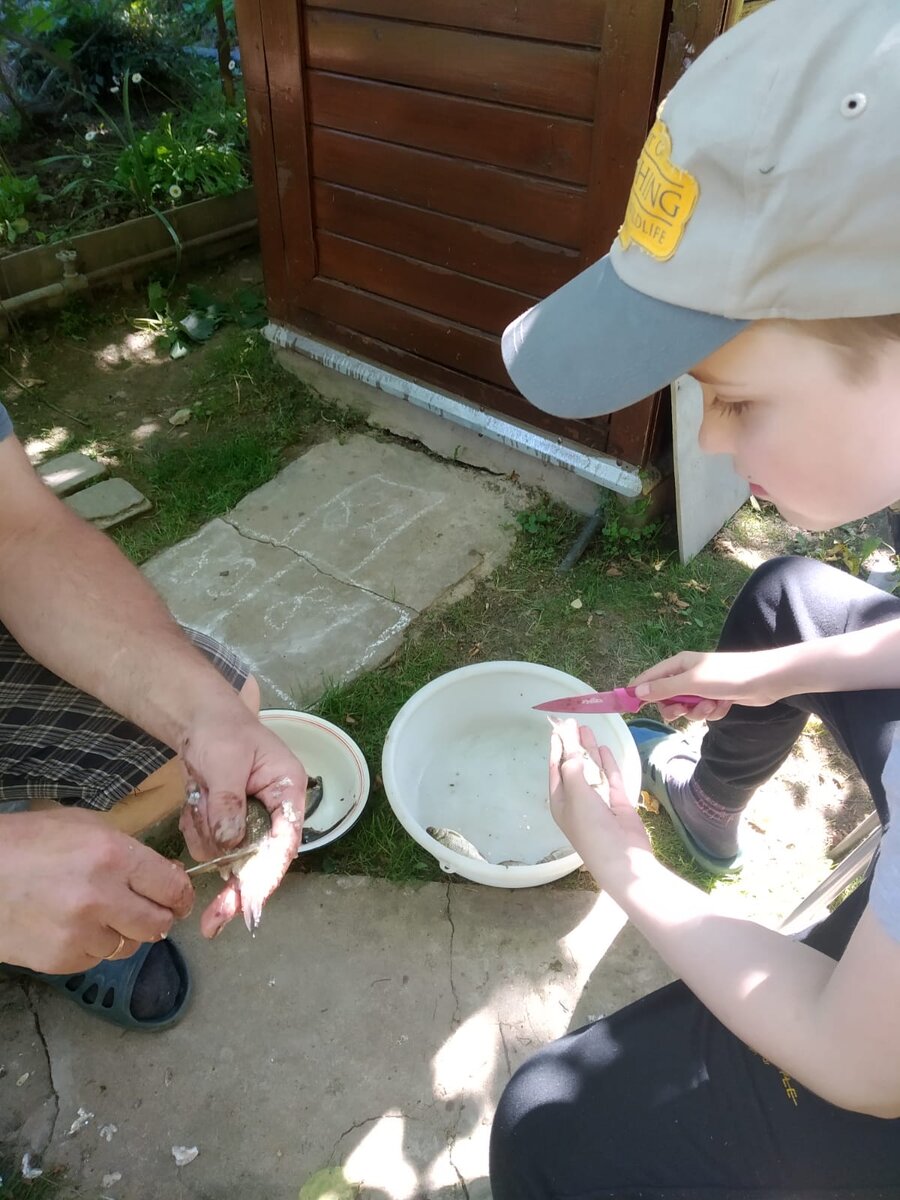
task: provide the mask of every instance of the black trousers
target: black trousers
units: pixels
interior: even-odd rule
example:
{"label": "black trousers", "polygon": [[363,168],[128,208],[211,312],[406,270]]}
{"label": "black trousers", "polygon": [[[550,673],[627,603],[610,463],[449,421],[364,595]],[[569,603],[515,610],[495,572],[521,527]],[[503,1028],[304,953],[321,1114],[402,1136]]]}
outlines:
{"label": "black trousers", "polygon": [[[814,1095],[737,1039],[679,981],[554,1043],[531,1058],[512,1078],[499,1103],[491,1138],[491,1181],[494,1200],[868,1200],[900,1197],[900,1123],[841,1110]],[[799,696],[760,710],[735,706],[725,719],[712,725],[704,740],[699,768],[704,788],[717,799],[739,808],[784,760],[810,714],[816,712],[855,761],[885,822],[888,816],[880,776],[900,716],[899,690]],[[900,616],[900,602],[835,569],[808,559],[773,559],[755,572],[736,600],[721,635],[720,649],[759,649],[838,634]],[[868,902],[868,880],[805,937],[809,944],[838,960]]]}

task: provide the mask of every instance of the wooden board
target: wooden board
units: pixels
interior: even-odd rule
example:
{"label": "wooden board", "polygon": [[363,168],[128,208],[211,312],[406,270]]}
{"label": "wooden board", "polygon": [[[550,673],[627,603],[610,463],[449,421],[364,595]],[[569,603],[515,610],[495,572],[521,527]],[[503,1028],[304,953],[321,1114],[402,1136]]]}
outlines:
{"label": "wooden board", "polygon": [[265,63],[265,49],[260,0],[236,0],[235,11],[243,53],[242,57],[252,169],[259,207],[259,235],[269,313],[277,319],[286,319],[291,307],[287,284],[281,210]]}
{"label": "wooden board", "polygon": [[531,305],[531,299],[519,293],[494,286],[462,274],[457,270],[434,266],[320,230],[318,235],[319,275],[401,303],[419,310],[499,337],[506,325]]}
{"label": "wooden board", "polygon": [[588,265],[608,252],[624,215],[637,161],[651,123],[656,93],[656,73],[668,0],[620,0],[607,6],[602,53],[593,113],[593,138],[591,172],[587,196],[588,217],[581,245],[583,266]]}
{"label": "wooden board", "polygon": [[697,4],[694,0],[672,0],[672,14],[666,41],[666,49],[659,89],[660,99],[664,98],[697,57],[719,33],[728,17],[726,10],[728,0],[718,0],[714,3]]}
{"label": "wooden board", "polygon": [[314,310],[330,321],[366,331],[370,336],[392,344],[419,357],[475,377],[502,388],[509,386],[509,378],[504,367],[497,338],[418,310],[327,279],[317,278],[304,291],[304,296],[314,302]]}
{"label": "wooden board", "polygon": [[596,47],[601,43],[604,5],[596,0],[471,0],[345,0],[339,5],[333,0],[306,0],[306,7],[312,9],[332,9],[339,7],[344,11],[412,21],[517,37]]}
{"label": "wooden board", "polygon": [[495,102],[588,119],[593,116],[598,60],[596,51],[557,46],[540,42],[488,36],[476,33],[361,16],[306,7],[307,67]]}
{"label": "wooden board", "polygon": [[584,191],[573,185],[556,183],[374,140],[314,127],[312,131],[312,158],[314,178],[449,215],[469,219],[501,229],[575,248],[579,247],[584,216]]}
{"label": "wooden board", "polygon": [[318,228],[452,270],[516,291],[532,299],[540,298],[564,284],[578,271],[578,252],[474,223],[317,180],[314,191],[314,208]]}
{"label": "wooden board", "polygon": [[391,141],[415,148],[582,185],[588,182],[592,135],[590,123],[458,97],[311,70],[307,76],[307,92],[311,123],[335,130]]}

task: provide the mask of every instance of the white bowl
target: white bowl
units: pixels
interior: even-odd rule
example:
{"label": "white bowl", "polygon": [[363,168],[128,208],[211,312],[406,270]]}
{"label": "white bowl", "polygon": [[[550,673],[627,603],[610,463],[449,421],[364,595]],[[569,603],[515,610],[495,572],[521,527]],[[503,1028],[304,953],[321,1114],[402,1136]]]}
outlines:
{"label": "white bowl", "polygon": [[260,711],[260,721],[281,739],[298,757],[310,776],[321,776],[323,783],[323,798],[304,827],[304,836],[318,830],[322,832],[301,846],[301,853],[318,850],[342,837],[354,825],[361,815],[369,795],[370,783],[369,771],[361,750],[343,730],[322,718],[309,713],[290,710],[273,709]]}
{"label": "white bowl", "polygon": [[[548,761],[550,729],[546,714],[534,711],[532,705],[554,698],[591,691],[593,686],[555,668],[527,662],[488,662],[449,672],[417,691],[400,710],[389,729],[382,754],[382,774],[388,801],[408,834],[437,859],[442,869],[483,884],[507,888],[534,886],[556,880],[577,869],[582,863],[553,820],[548,807]],[[641,767],[637,750],[624,722],[618,715],[591,714],[579,718],[617,758],[629,797],[636,803],[640,792]],[[479,850],[484,862],[444,847],[427,833],[427,827],[452,828]],[[543,863],[544,857],[568,846],[568,855]],[[514,859],[518,865],[500,865]]]}

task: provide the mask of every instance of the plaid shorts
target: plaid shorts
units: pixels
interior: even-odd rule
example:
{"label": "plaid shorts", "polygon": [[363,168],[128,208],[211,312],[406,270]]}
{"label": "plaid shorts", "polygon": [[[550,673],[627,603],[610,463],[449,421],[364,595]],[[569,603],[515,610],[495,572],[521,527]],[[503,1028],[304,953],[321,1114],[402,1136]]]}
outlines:
{"label": "plaid shorts", "polygon": [[[27,808],[30,800],[51,799],[60,803],[107,811],[174,756],[175,752],[102,704],[99,700],[77,689],[31,658],[0,624],[0,812]],[[237,691],[241,689],[250,671],[240,659],[209,636],[187,629],[187,636]]]}

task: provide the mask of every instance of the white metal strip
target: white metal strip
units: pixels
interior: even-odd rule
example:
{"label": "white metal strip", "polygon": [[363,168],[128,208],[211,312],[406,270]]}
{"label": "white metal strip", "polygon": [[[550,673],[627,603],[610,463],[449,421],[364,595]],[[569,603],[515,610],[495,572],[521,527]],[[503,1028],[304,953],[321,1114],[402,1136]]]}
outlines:
{"label": "white metal strip", "polygon": [[327,367],[477,432],[549,464],[565,468],[577,475],[623,496],[635,497],[641,494],[642,484],[638,470],[610,457],[596,452],[589,453],[573,444],[501,418],[443,393],[432,390],[276,323],[269,323],[262,332],[273,345],[296,351]]}

